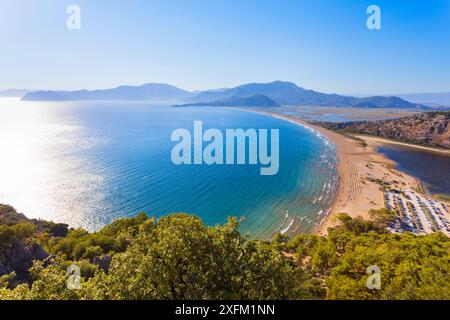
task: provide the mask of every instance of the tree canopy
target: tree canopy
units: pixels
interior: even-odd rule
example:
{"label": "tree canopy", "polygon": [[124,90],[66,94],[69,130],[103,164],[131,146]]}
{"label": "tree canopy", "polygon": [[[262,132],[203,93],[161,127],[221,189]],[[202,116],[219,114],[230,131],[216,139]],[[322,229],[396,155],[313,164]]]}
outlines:
{"label": "tree canopy", "polygon": [[[276,235],[272,241],[254,240],[241,236],[237,219],[231,218],[223,225],[205,226],[199,217],[183,214],[173,214],[156,219],[143,214],[115,221],[97,232],[90,233],[82,229],[71,229],[51,223],[35,223],[21,219],[0,226],[0,260],[12,247],[15,240],[26,246],[37,244],[50,254],[44,259],[35,260],[29,271],[29,278],[21,279],[13,272],[0,276],[0,299],[450,299],[450,239],[441,233],[419,236],[409,233],[389,234],[384,227],[391,214],[388,210],[373,211],[374,220],[367,221],[344,214],[339,215],[340,224],[325,236],[302,234],[290,239],[283,235]],[[367,289],[368,267],[374,265],[380,268],[381,274],[381,289]],[[81,281],[80,290],[68,289],[68,268],[72,264],[80,268]]]}

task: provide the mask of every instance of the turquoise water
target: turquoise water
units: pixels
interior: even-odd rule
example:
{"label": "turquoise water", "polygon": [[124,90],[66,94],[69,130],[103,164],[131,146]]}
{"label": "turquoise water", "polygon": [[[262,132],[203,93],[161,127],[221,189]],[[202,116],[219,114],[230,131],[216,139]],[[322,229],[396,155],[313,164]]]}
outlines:
{"label": "turquoise water", "polygon": [[420,179],[423,183],[428,191],[433,194],[443,194],[450,195],[450,157],[434,153],[421,151],[403,146],[393,145],[384,145],[377,149],[391,159],[397,162],[397,167],[401,170]]}
{"label": "turquoise water", "polygon": [[[30,217],[47,219],[95,230],[117,218],[134,215],[141,211],[156,216],[174,212],[184,212],[198,215],[209,225],[223,223],[231,215],[245,218],[240,230],[254,237],[267,238],[279,230],[291,234],[311,231],[315,224],[324,217],[333,200],[338,183],[334,146],[317,133],[297,125],[275,118],[248,112],[216,108],[177,108],[125,102],[40,103],[3,99],[0,103],[0,119],[8,119],[0,129],[0,145],[5,155],[0,161],[0,203],[9,203]],[[174,144],[170,139],[173,129],[184,128],[192,131],[194,120],[202,120],[204,128],[214,127],[223,131],[228,128],[276,128],[280,130],[280,172],[273,176],[260,176],[260,165],[173,165],[170,156]]]}

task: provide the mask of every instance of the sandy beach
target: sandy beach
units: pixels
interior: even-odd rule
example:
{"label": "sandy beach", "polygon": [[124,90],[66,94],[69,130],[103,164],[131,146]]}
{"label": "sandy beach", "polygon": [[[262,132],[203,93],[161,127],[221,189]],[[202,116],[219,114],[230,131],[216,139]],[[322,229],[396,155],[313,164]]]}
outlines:
{"label": "sandy beach", "polygon": [[363,145],[361,140],[354,139],[312,124],[297,118],[276,113],[266,112],[261,112],[270,115],[310,127],[316,130],[335,144],[338,157],[338,171],[340,178],[340,186],[334,203],[329,214],[316,228],[314,232],[322,235],[327,233],[328,228],[336,225],[336,215],[340,213],[346,213],[353,217],[361,217],[365,219],[371,219],[368,213],[370,209],[379,209],[385,207],[381,182],[389,184],[396,188],[402,189],[421,190],[421,184],[417,179],[395,169],[395,163],[376,151],[377,145],[382,142],[376,139],[366,139],[366,137],[358,137],[366,142],[367,146]]}
{"label": "sandy beach", "polygon": [[396,169],[396,163],[377,151],[377,147],[384,144],[396,144],[429,152],[450,155],[450,151],[436,148],[421,146],[370,136],[357,135],[353,136],[347,136],[310,123],[299,118],[278,113],[259,110],[252,110],[237,108],[231,108],[243,111],[252,112],[268,115],[314,129],[335,144],[338,158],[338,173],[340,177],[339,191],[329,213],[315,228],[314,233],[323,235],[327,234],[329,228],[337,225],[336,216],[340,213],[346,213],[352,217],[361,217],[365,219],[371,219],[369,212],[372,209],[380,209],[385,207],[382,185],[390,185],[393,189],[404,190],[411,190],[424,193],[421,182],[416,178]]}
{"label": "sandy beach", "polygon": [[314,126],[314,128],[333,141],[336,144],[339,161],[338,170],[340,177],[340,188],[335,202],[328,216],[320,226],[316,229],[316,233],[322,234],[326,234],[329,227],[333,227],[336,223],[336,215],[340,213],[346,213],[353,217],[361,217],[365,219],[370,219],[369,209],[380,209],[385,207],[383,195],[382,183],[387,184],[397,189],[407,189],[422,192],[422,186],[418,179],[396,169],[394,162],[375,150],[381,142],[379,140],[358,136],[358,139],[364,140],[367,146],[363,146],[362,142],[328,130],[320,127]]}

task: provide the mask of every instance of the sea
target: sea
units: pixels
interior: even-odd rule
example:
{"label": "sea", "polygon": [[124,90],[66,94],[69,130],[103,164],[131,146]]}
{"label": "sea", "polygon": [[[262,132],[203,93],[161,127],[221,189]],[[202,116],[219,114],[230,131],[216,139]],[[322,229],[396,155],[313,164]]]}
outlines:
{"label": "sea", "polygon": [[[218,107],[200,107],[178,108],[165,105],[155,105],[142,102],[107,102],[103,101],[67,102],[27,102],[14,98],[0,98],[0,203],[11,205],[29,217],[60,222],[94,231],[116,219],[133,216],[141,212],[158,218],[171,213],[184,213],[197,215],[209,226],[225,223],[231,215],[242,219],[239,231],[251,238],[269,239],[278,231],[291,235],[312,231],[326,216],[335,198],[339,183],[335,146],[316,131],[284,120],[265,115]],[[280,162],[278,175],[266,176],[260,175],[260,165],[176,165],[171,160],[171,151],[175,144],[170,137],[175,129],[184,128],[192,132],[194,121],[202,121],[204,128],[231,129],[279,129],[280,141]]]}

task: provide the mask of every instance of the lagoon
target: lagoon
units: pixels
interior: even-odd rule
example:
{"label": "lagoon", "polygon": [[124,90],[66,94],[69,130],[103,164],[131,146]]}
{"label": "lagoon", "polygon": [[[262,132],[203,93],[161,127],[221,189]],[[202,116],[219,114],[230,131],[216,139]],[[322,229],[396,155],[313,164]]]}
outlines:
{"label": "lagoon", "polygon": [[389,158],[397,163],[398,169],[407,173],[412,176],[416,177],[421,180],[428,192],[432,194],[441,194],[450,195],[450,156],[442,155],[435,153],[422,151],[411,147],[395,145],[383,145],[377,149]]}

